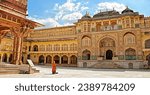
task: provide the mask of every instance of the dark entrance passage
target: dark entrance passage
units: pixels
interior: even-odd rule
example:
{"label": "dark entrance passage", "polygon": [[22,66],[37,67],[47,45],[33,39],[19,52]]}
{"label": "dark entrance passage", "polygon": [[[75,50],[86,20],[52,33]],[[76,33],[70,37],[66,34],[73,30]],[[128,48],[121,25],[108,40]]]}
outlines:
{"label": "dark entrance passage", "polygon": [[42,55],[40,56],[39,57],[39,64],[44,64],[44,56]]}
{"label": "dark entrance passage", "polygon": [[107,50],[106,53],[106,60],[112,60],[113,54],[114,53],[110,50]]}
{"label": "dark entrance passage", "polygon": [[61,60],[62,64],[68,64],[68,57],[64,55],[65,56],[62,56]]}
{"label": "dark entrance passage", "polygon": [[6,52],[3,56],[2,62],[7,62],[7,55]]}
{"label": "dark entrance passage", "polygon": [[150,66],[150,54],[146,56],[146,60],[148,61],[148,65]]}
{"label": "dark entrance passage", "polygon": [[59,64],[60,60],[60,58],[57,54],[55,57],[54,55],[54,60],[56,64]]}

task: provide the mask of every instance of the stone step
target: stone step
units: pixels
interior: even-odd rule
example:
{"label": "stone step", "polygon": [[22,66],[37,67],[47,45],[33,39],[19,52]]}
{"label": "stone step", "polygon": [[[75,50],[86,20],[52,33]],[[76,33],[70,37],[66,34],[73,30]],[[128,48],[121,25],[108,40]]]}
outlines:
{"label": "stone step", "polygon": [[[23,73],[24,74],[25,73],[29,73],[29,65],[20,65],[19,68],[22,74]],[[38,73],[41,72],[34,67],[32,67],[32,72],[34,73]]]}
{"label": "stone step", "polygon": [[[4,64],[0,64],[0,74],[10,74],[8,73],[13,74],[17,74],[22,73],[20,74],[25,74],[29,73],[29,65],[23,65],[25,64],[21,65],[17,65],[9,64],[4,63],[6,64],[2,63]],[[39,73],[40,71],[35,68],[32,68],[32,72],[35,73]]]}
{"label": "stone step", "polygon": [[4,68],[0,68],[0,70],[19,70],[19,68],[9,68],[11,67],[7,68],[6,67]]}
{"label": "stone step", "polygon": [[92,68],[103,69],[121,69],[123,68],[119,65],[109,61],[102,61],[98,63],[93,65]]}
{"label": "stone step", "polygon": [[20,70],[0,70],[0,74],[19,74],[20,72]]}

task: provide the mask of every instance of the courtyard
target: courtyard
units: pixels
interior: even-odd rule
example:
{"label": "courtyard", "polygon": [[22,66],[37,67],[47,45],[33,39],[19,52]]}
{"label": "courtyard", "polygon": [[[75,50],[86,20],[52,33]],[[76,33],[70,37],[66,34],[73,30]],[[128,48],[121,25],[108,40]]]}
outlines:
{"label": "courtyard", "polygon": [[40,73],[30,74],[14,74],[4,75],[0,75],[0,78],[150,78],[150,70],[148,69],[142,70],[144,69],[101,69],[85,68],[69,67],[57,67],[57,70],[58,74],[51,74],[51,66],[35,66],[39,71],[40,69]]}

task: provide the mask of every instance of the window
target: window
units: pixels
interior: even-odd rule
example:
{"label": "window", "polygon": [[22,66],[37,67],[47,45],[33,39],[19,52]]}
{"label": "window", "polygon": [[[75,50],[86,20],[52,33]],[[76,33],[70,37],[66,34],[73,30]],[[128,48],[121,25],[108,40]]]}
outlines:
{"label": "window", "polygon": [[95,28],[92,28],[92,32],[95,32]]}
{"label": "window", "polygon": [[150,39],[149,39],[145,41],[145,47],[146,49],[150,48]]}
{"label": "window", "polygon": [[72,51],[76,51],[77,49],[77,44],[74,44],[74,43],[70,45],[70,50]]}
{"label": "window", "polygon": [[139,28],[141,26],[139,24],[135,24],[135,28]]}
{"label": "window", "polygon": [[46,51],[52,51],[52,45],[47,45],[46,47]]}
{"label": "window", "polygon": [[54,51],[60,51],[60,45],[56,44],[55,46],[54,44]]}
{"label": "window", "polygon": [[36,45],[33,46],[33,51],[38,51],[38,46]]}
{"label": "window", "polygon": [[135,44],[135,36],[133,34],[129,33],[127,33],[124,37],[124,41],[125,45],[134,44]]}
{"label": "window", "polygon": [[68,51],[68,45],[67,44],[63,44],[62,47],[62,51]]}
{"label": "window", "polygon": [[40,51],[45,51],[45,46],[44,45],[40,45],[39,48]]}
{"label": "window", "polygon": [[122,29],[122,25],[118,25],[118,29]]}
{"label": "window", "polygon": [[82,46],[91,46],[91,38],[87,37],[84,37],[82,40]]}

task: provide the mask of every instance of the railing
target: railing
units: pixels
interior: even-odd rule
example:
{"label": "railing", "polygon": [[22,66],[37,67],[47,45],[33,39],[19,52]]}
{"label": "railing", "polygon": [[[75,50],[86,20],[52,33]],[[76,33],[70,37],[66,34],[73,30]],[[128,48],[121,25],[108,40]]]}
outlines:
{"label": "railing", "polygon": [[136,60],[136,56],[125,56],[125,59],[128,60]]}

